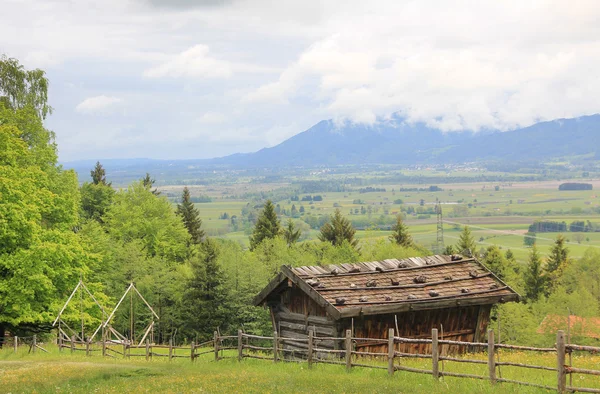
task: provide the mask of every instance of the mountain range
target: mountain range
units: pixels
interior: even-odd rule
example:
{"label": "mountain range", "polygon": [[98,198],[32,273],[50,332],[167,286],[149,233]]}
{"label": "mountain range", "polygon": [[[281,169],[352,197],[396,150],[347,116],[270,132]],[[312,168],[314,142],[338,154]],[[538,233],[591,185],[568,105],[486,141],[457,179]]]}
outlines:
{"label": "mountain range", "polygon": [[[398,118],[371,126],[356,124],[338,125],[331,120],[323,121],[275,146],[252,153],[238,154],[213,159],[179,160],[127,159],[101,161],[108,170],[145,167],[147,171],[168,166],[227,167],[271,167],[356,165],[371,164],[397,164],[401,165],[424,164],[445,164],[475,162],[538,162],[567,157],[584,157],[594,160],[600,160],[600,114],[568,119],[559,119],[537,123],[528,127],[503,132],[495,130],[452,132],[444,132],[429,127],[422,123],[408,123]],[[88,172],[95,160],[65,163],[66,168],[85,168]]]}

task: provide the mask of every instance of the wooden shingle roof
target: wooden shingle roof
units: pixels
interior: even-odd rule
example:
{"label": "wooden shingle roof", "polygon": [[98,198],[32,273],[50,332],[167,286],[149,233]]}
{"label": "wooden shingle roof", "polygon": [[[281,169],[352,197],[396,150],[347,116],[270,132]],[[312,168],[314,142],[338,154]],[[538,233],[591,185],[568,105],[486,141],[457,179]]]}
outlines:
{"label": "wooden shingle roof", "polygon": [[403,312],[412,310],[433,309],[471,305],[481,305],[518,300],[518,294],[474,259],[460,256],[447,256],[438,255],[398,260],[394,259],[372,262],[323,266],[308,266],[292,268],[283,266],[282,271],[255,299],[255,305],[261,304],[269,294],[284,280],[288,279],[300,288],[325,309],[336,319],[353,316]]}

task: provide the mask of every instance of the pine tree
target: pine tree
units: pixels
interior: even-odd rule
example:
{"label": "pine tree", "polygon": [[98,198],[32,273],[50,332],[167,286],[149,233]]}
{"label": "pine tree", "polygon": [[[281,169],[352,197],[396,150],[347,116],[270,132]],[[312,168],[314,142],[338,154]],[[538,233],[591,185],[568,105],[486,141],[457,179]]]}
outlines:
{"label": "pine tree", "polygon": [[399,245],[404,247],[409,248],[414,246],[413,240],[408,232],[408,228],[403,222],[401,215],[397,215],[396,220],[396,224],[392,228],[393,233],[389,236],[389,240]]}
{"label": "pine tree", "polygon": [[459,238],[457,245],[458,252],[469,257],[473,257],[476,252],[476,244],[473,236],[472,235],[468,226],[464,226],[463,230]]}
{"label": "pine tree", "polygon": [[299,229],[296,229],[296,228],[292,219],[288,219],[286,228],[283,230],[283,234],[284,238],[290,248],[293,244],[297,242],[300,237],[301,233]]}
{"label": "pine tree", "polygon": [[506,277],[506,267],[507,263],[502,253],[498,247],[494,245],[489,247],[486,251],[482,262],[484,266],[485,266],[499,278],[504,280]]}
{"label": "pine tree", "polygon": [[92,178],[92,183],[96,185],[100,185],[99,184],[107,186],[111,186],[111,183],[107,183],[105,170],[99,161],[98,160],[94,168],[90,173]]}
{"label": "pine tree", "polygon": [[202,229],[202,221],[199,216],[199,211],[194,206],[190,199],[190,193],[188,188],[184,187],[182,195],[182,202],[177,207],[177,214],[182,217],[183,222],[191,238],[192,244],[197,244],[201,243],[205,236],[205,232]]}
{"label": "pine tree", "polygon": [[354,238],[356,230],[353,227],[351,223],[347,218],[343,217],[340,210],[336,209],[335,213],[330,217],[330,221],[321,226],[319,238],[322,242],[330,242],[335,246],[339,246],[346,240],[352,247],[356,248],[358,244],[358,240]]}
{"label": "pine tree", "polygon": [[[151,177],[149,173],[146,173],[145,177],[143,178],[142,179],[143,186],[149,190],[151,189],[156,181],[152,178]],[[160,191],[156,188],[150,192],[155,195],[160,195]]]}
{"label": "pine tree", "polygon": [[215,241],[208,239],[200,246],[200,254],[191,261],[192,276],[189,281],[183,298],[189,315],[185,320],[190,330],[196,332],[202,336],[209,336],[218,326],[222,330],[227,330],[228,320],[231,316],[230,309],[230,301],[225,274],[218,260],[219,254],[219,249]]}
{"label": "pine tree", "polygon": [[274,238],[280,234],[281,230],[280,223],[277,217],[273,203],[268,199],[263,209],[260,213],[258,217],[254,228],[253,233],[250,237],[250,249],[253,250],[265,239],[270,238]]}
{"label": "pine tree", "polygon": [[542,263],[536,245],[534,244],[530,253],[528,265],[524,275],[525,287],[525,292],[527,300],[533,302],[537,301],[544,292],[545,288],[545,279],[542,275]]}
{"label": "pine tree", "polygon": [[545,269],[545,275],[547,278],[547,294],[549,294],[555,287],[559,278],[561,277],[568,263],[568,249],[565,245],[566,240],[562,234],[559,234],[556,239],[554,245],[552,246],[550,254],[547,259],[547,263]]}

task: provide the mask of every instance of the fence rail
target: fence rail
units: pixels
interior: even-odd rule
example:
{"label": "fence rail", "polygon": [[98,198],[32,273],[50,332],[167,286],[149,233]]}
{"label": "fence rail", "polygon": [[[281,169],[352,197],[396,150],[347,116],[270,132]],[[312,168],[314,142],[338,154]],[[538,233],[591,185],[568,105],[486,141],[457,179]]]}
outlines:
{"label": "fence rail", "polygon": [[[449,377],[488,380],[493,384],[506,383],[556,390],[560,393],[573,392],[600,393],[600,388],[573,386],[572,375],[600,376],[600,369],[579,368],[572,365],[572,352],[600,353],[600,347],[586,346],[565,343],[565,335],[563,331],[558,331],[555,347],[547,348],[511,345],[495,343],[493,330],[488,330],[488,341],[476,343],[438,339],[437,329],[433,329],[431,339],[402,338],[394,335],[394,329],[389,329],[387,338],[357,338],[351,336],[351,331],[347,329],[345,337],[316,337],[311,329],[305,338],[294,338],[280,337],[276,331],[270,336],[251,335],[239,330],[237,335],[222,335],[215,331],[212,340],[186,346],[175,346],[171,340],[168,345],[151,344],[148,340],[144,343],[136,346],[125,342],[105,341],[93,343],[77,340],[75,335],[67,340],[61,339],[58,344],[59,350],[71,349],[69,352],[84,351],[88,357],[94,352],[102,351],[102,356],[114,358],[118,355],[124,358],[144,357],[148,360],[154,357],[165,357],[171,360],[175,358],[189,358],[193,363],[199,356],[213,353],[215,361],[232,357],[224,354],[225,350],[236,350],[239,362],[245,358],[265,360],[307,362],[310,369],[316,363],[343,365],[348,371],[354,367],[386,369],[391,376],[397,371],[431,375],[436,380],[442,377]],[[547,371],[556,373],[556,385],[552,386],[519,380],[496,377],[501,367],[531,369]],[[500,362],[498,353],[499,349],[556,354],[556,367],[504,361]],[[441,348],[449,345],[463,347],[467,349],[479,348],[487,351],[487,360],[461,358],[442,355]],[[487,373],[482,375],[444,371],[444,362],[464,364],[487,365]],[[28,352],[48,351],[37,343],[37,336],[30,337],[11,337],[15,354],[19,350],[19,346],[29,348]],[[423,354],[401,352],[397,350],[397,344],[422,344],[431,345],[431,353]],[[416,368],[402,364],[404,359],[415,359],[430,360],[431,369]],[[387,352],[360,351],[354,350],[366,343],[387,344]],[[387,359],[388,366],[364,363],[365,357],[380,358]],[[317,346],[324,341],[333,341],[334,346],[344,343],[344,348],[327,348]],[[131,353],[132,349],[143,349],[144,353]],[[3,339],[3,344],[9,344],[9,340]],[[157,354],[156,350],[169,351]],[[569,365],[565,364],[569,355]],[[283,347],[288,344],[292,349]],[[181,351],[188,352],[184,356]]]}

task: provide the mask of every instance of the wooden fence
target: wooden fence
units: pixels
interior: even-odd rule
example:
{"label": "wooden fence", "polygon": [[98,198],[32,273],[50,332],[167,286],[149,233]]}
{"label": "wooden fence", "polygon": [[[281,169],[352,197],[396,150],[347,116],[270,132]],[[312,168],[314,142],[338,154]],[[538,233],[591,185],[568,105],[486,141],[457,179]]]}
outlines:
{"label": "wooden fence", "polygon": [[[126,342],[112,341],[94,342],[82,342],[73,337],[68,341],[59,340],[58,346],[61,351],[68,349],[71,353],[82,352],[89,356],[96,352],[106,357],[144,357],[147,361],[154,357],[175,358],[189,358],[192,362],[202,355],[213,353],[215,361],[227,358],[237,358],[240,362],[245,358],[268,360],[275,362],[283,361],[306,362],[310,368],[316,363],[343,365],[348,371],[355,367],[386,369],[391,376],[398,371],[431,375],[437,381],[441,377],[450,377],[489,380],[492,384],[509,383],[565,392],[577,392],[600,393],[600,388],[574,386],[572,382],[573,375],[587,375],[600,376],[600,369],[587,369],[572,366],[572,353],[579,352],[600,353],[600,347],[584,346],[566,343],[564,331],[558,331],[555,347],[543,348],[495,343],[493,330],[488,330],[488,341],[484,343],[455,341],[439,339],[437,329],[433,329],[431,339],[402,338],[394,336],[394,329],[389,329],[387,340],[387,352],[368,352],[355,350],[355,343],[382,342],[381,338],[377,339],[351,337],[351,331],[347,329],[345,338],[331,337],[316,337],[311,330],[305,338],[290,338],[280,337],[275,331],[272,337],[248,334],[239,329],[237,336],[226,336],[215,332],[212,340],[196,344],[192,342],[189,346],[174,346],[171,340],[168,345],[151,344],[148,340],[144,345],[133,346]],[[556,372],[556,384],[551,386],[531,382],[509,379],[497,375],[497,371],[503,366]],[[556,367],[512,362],[500,362],[499,349],[551,354],[556,356]],[[444,362],[473,364],[487,366],[487,374],[479,375],[445,371],[443,367]],[[444,355],[443,346],[465,347],[471,351],[487,351],[487,360]],[[397,344],[427,344],[431,346],[431,353],[425,354],[406,353],[397,351]],[[430,360],[430,369],[418,368],[404,365],[405,360],[415,358]],[[30,352],[38,349],[47,351],[36,343],[36,337],[32,336],[30,344]],[[341,345],[333,349],[318,346],[326,341]],[[368,358],[381,358],[387,361],[387,366],[383,363],[368,363]],[[19,338],[14,337],[14,352],[18,349]],[[294,345],[294,350],[285,348],[286,344]],[[226,350],[235,351],[224,355]]]}

